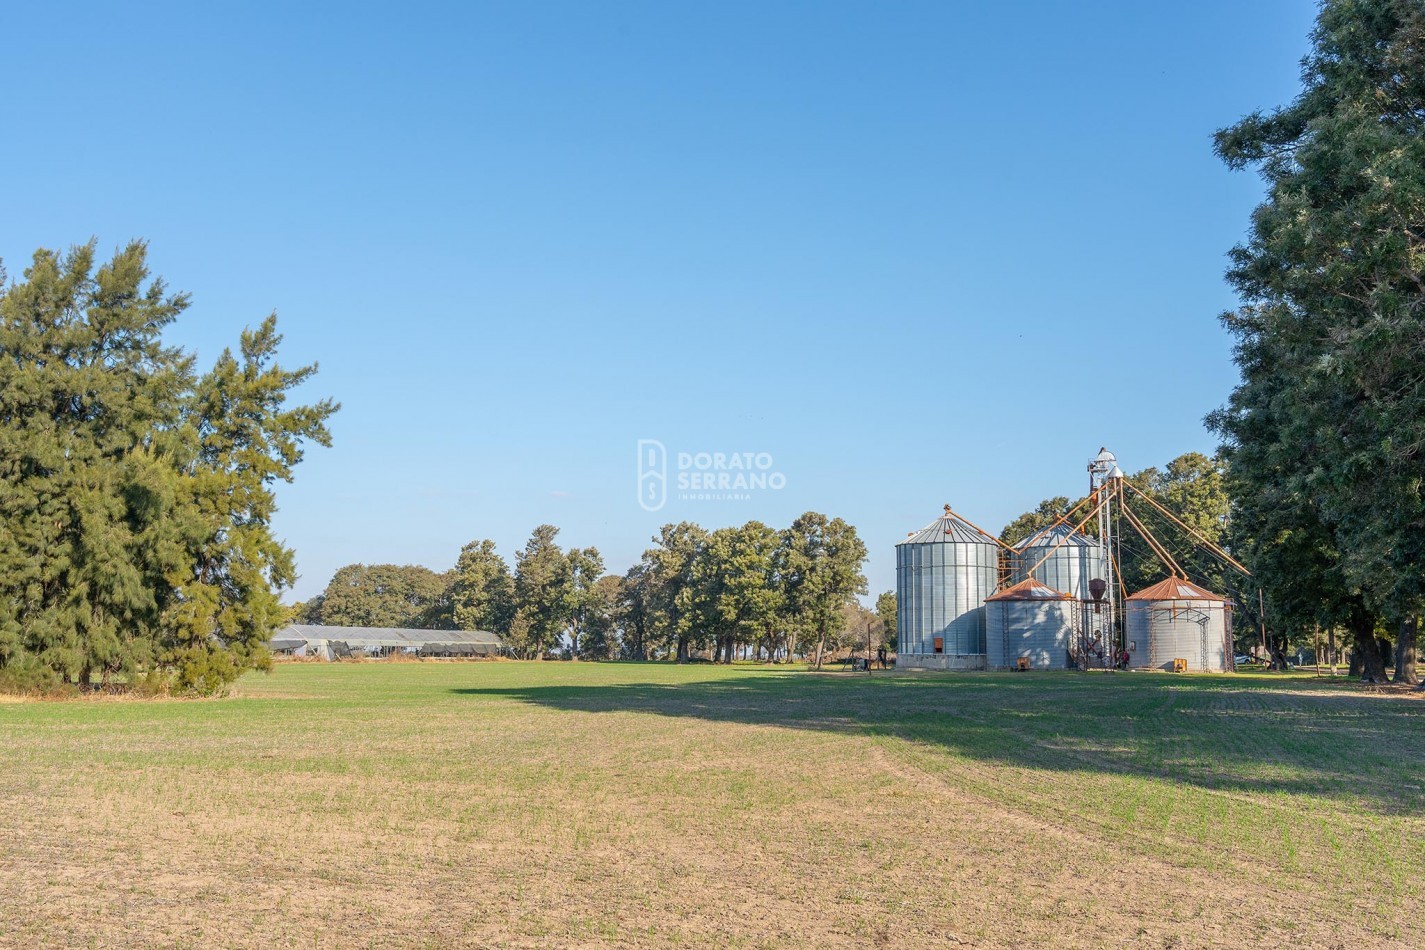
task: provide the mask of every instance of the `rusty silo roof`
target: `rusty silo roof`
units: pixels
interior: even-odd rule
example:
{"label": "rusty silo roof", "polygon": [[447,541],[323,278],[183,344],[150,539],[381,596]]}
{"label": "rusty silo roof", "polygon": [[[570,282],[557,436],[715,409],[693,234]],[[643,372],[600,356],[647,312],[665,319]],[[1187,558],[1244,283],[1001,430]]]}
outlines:
{"label": "rusty silo roof", "polygon": [[1226,603],[1225,598],[1187,580],[1179,577],[1171,577],[1128,596],[1127,600],[1136,601],[1204,600]]}
{"label": "rusty silo roof", "polygon": [[1057,590],[1032,578],[1029,578],[986,598],[986,602],[1015,600],[1019,601],[1064,600],[1072,599],[1071,595]]}

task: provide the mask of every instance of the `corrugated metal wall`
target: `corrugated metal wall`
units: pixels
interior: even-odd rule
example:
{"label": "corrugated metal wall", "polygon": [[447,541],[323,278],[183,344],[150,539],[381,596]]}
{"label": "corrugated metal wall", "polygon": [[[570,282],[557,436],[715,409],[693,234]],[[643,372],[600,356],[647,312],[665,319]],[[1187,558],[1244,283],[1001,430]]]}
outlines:
{"label": "corrugated metal wall", "polygon": [[1202,600],[1176,600],[1172,601],[1128,600],[1125,621],[1125,635],[1130,647],[1130,665],[1171,671],[1174,658],[1186,659],[1189,671],[1224,672],[1233,668],[1230,640],[1230,611],[1222,602]]}
{"label": "corrugated metal wall", "polygon": [[943,637],[943,654],[981,657],[985,652],[984,599],[995,592],[997,584],[997,548],[992,542],[901,543],[897,548],[898,655],[934,654],[934,637]]}
{"label": "corrugated metal wall", "polygon": [[1102,561],[1098,545],[1087,545],[1070,541],[1053,551],[1053,543],[1025,547],[1017,552],[1017,580],[1025,580],[1030,569],[1047,555],[1047,560],[1033,571],[1033,578],[1046,585],[1083,601],[1090,600],[1089,582],[1092,578],[1105,576],[1101,568]]}
{"label": "corrugated metal wall", "polygon": [[[1024,580],[1031,575],[1037,580],[1056,590],[1069,594],[1079,601],[1080,627],[1091,630],[1094,622],[1089,582],[1094,578],[1105,578],[1102,554],[1097,542],[1080,533],[1065,528],[1060,531],[1044,533],[1044,542],[1030,544],[1016,551],[1016,580]],[[1055,545],[1066,533],[1071,533],[1071,538],[1055,550]],[[1034,568],[1043,559],[1043,564]]]}
{"label": "corrugated metal wall", "polygon": [[1075,611],[1080,607],[1074,600],[995,600],[985,604],[986,625],[987,666],[992,669],[1012,668],[1018,656],[1027,656],[1035,669],[1062,669],[1068,667],[1068,652],[1073,636]]}

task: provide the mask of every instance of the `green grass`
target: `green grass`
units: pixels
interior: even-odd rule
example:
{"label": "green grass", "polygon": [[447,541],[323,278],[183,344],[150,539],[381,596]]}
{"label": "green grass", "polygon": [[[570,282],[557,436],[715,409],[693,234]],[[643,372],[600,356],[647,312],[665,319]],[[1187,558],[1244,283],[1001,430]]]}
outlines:
{"label": "green grass", "polygon": [[759,667],[544,663],[289,664],[243,680],[229,700],[0,703],[0,944],[146,943],[172,945],[808,945],[888,943],[1241,945],[1287,943],[1408,944],[1423,894],[1425,703],[1302,675],[817,674]]}

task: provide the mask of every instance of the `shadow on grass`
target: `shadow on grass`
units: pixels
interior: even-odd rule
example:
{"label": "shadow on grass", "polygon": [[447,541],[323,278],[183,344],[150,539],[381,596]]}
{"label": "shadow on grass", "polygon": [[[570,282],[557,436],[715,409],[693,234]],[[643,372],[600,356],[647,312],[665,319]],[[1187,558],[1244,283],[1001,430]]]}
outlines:
{"label": "shadow on grass", "polygon": [[817,675],[751,669],[678,684],[634,683],[454,689],[455,694],[499,697],[549,708],[588,713],[625,712],[902,739],[985,762],[1045,770],[1090,771],[1170,780],[1202,787],[1254,794],[1314,795],[1353,803],[1383,814],[1419,814],[1425,805],[1418,765],[1425,757],[1425,702],[1368,696],[1347,688],[1320,688],[1318,681],[1128,674],[927,674]]}

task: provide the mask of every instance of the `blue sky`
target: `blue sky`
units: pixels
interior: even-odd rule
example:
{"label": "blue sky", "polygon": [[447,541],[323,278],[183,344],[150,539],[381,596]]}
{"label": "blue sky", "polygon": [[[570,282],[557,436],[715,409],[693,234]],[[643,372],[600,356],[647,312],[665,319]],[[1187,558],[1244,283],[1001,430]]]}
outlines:
{"label": "blue sky", "polygon": [[[892,587],[894,541],[931,520],[945,501],[993,531],[1044,497],[1081,491],[1086,460],[1106,443],[1131,471],[1215,444],[1200,422],[1236,380],[1217,314],[1233,304],[1221,272],[1262,191],[1255,175],[1228,172],[1211,154],[1212,130],[1294,96],[1315,6],[1303,0],[1161,4],[1122,2],[763,3],[713,3],[289,4],[23,5],[7,11],[5,146],[0,151],[0,255],[15,278],[35,247],[147,238],[155,270],[195,300],[170,337],[209,358],[276,309],[287,363],[321,362],[308,394],[340,399],[332,450],[314,449],[280,497],[277,530],[299,553],[298,598],[319,592],[337,566],[358,561],[451,566],[463,542],[489,536],[511,557],[538,522],[560,525],[564,543],[599,546],[611,570],[624,571],[663,521],[785,524],[808,508],[847,518],[869,543],[871,594]],[[728,501],[678,497],[675,474],[681,452],[767,453],[787,484]],[[659,439],[669,451],[671,491],[661,511],[638,505],[637,440]]]}

